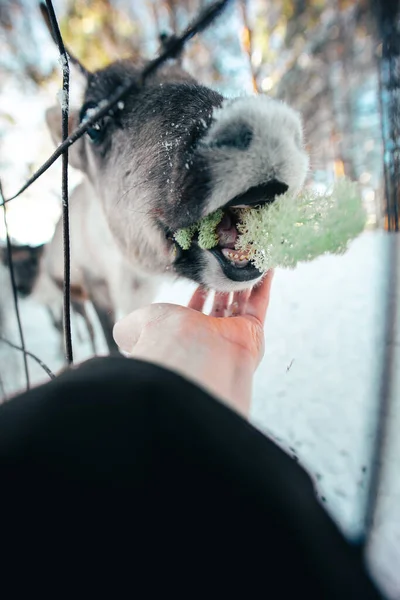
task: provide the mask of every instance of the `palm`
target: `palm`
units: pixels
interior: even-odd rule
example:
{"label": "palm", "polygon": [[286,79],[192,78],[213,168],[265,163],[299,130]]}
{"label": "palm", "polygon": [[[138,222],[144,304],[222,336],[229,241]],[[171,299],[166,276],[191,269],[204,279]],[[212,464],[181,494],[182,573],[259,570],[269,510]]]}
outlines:
{"label": "palm", "polygon": [[202,313],[207,296],[207,292],[198,287],[188,304],[189,310],[180,307],[185,313],[187,333],[196,336],[198,332],[202,331],[211,338],[223,339],[239,347],[245,352],[250,354],[257,364],[260,360],[264,342],[263,328],[269,297],[272,274],[270,271],[258,287],[250,291],[234,293],[232,298],[227,294],[216,293],[210,314],[206,315]]}

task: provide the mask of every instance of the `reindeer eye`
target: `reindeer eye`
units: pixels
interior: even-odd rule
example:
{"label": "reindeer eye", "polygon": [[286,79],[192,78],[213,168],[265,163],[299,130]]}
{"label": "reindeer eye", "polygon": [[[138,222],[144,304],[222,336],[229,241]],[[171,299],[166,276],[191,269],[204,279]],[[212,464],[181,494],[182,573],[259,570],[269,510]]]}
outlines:
{"label": "reindeer eye", "polygon": [[87,134],[92,142],[95,143],[99,143],[103,140],[104,134],[104,124],[96,123],[92,127],[87,130]]}
{"label": "reindeer eye", "polygon": [[[86,132],[90,139],[94,144],[100,144],[104,138],[105,128],[105,121],[104,117],[93,124]],[[80,116],[80,122],[83,123],[91,117],[96,111],[99,107],[94,102],[89,102],[84,105],[81,111]]]}

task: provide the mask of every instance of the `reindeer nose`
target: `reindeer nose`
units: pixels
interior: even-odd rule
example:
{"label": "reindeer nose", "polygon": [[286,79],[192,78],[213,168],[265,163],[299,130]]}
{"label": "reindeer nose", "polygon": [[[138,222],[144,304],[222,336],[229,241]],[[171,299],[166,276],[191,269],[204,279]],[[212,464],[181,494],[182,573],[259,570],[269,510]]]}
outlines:
{"label": "reindeer nose", "polygon": [[241,150],[246,150],[249,146],[253,137],[253,132],[250,126],[243,122],[234,122],[230,123],[215,134],[215,138],[210,142],[210,146],[215,147],[229,147]]}

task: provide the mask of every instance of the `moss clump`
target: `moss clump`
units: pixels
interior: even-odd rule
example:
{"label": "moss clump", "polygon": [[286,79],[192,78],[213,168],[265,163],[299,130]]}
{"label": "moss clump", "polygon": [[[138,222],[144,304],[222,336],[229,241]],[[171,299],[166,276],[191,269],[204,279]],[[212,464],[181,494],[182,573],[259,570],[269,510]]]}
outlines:
{"label": "moss clump", "polygon": [[218,244],[218,237],[216,233],[216,228],[222,219],[223,215],[222,209],[221,208],[200,220],[197,224],[184,228],[178,230],[174,235],[174,239],[183,250],[188,250],[190,247],[194,236],[198,231],[198,240],[199,246],[203,249],[210,249],[214,247]]}
{"label": "moss clump", "polygon": [[218,244],[218,237],[216,233],[216,228],[218,224],[219,224],[223,217],[223,213],[222,209],[218,209],[218,210],[202,219],[199,223],[199,229],[198,242],[200,247],[204,249],[210,249]]}
{"label": "moss clump", "polygon": [[192,226],[185,228],[180,229],[175,232],[174,237],[175,240],[178,244],[183,250],[187,250],[191,247],[192,240],[198,228],[196,225],[192,225]]}
{"label": "moss clump", "polygon": [[[345,179],[340,179],[334,186],[331,193],[319,194],[310,190],[305,190],[297,196],[287,193],[281,196],[272,204],[257,208],[237,209],[238,220],[237,227],[239,234],[235,248],[248,256],[252,263],[262,272],[275,267],[294,268],[298,262],[311,260],[325,253],[343,253],[351,240],[361,233],[365,227],[366,217],[357,185]],[[224,213],[219,209],[192,227],[178,231],[175,235],[175,240],[184,249],[188,249],[195,233],[199,231],[199,246],[207,250],[217,245],[216,228]]]}

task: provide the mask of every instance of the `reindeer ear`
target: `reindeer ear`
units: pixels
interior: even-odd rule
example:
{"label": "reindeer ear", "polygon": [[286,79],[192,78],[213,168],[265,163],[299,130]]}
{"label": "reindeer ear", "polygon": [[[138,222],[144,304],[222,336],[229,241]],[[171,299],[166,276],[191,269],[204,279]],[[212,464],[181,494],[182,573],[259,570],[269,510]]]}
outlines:
{"label": "reindeer ear", "polygon": [[[62,124],[61,111],[59,106],[55,106],[48,109],[45,114],[47,125],[50,131],[52,139],[57,147],[62,141]],[[85,163],[85,153],[84,138],[82,137],[71,145],[68,151],[69,162],[71,166],[84,171]],[[71,109],[69,116],[69,124],[68,128],[69,134],[79,126],[79,111]]]}

